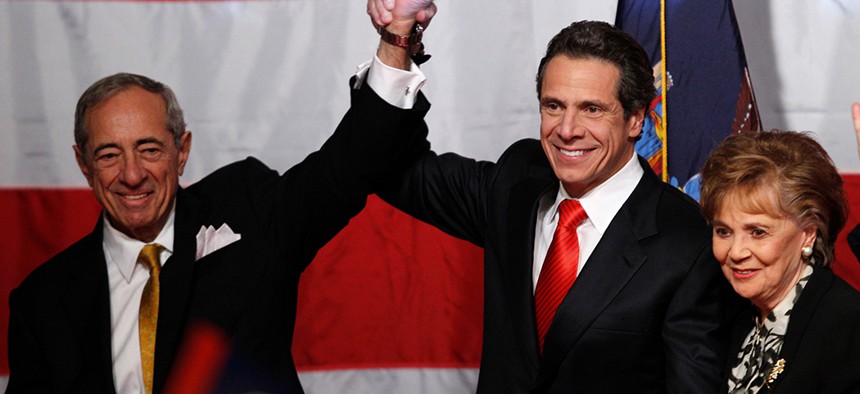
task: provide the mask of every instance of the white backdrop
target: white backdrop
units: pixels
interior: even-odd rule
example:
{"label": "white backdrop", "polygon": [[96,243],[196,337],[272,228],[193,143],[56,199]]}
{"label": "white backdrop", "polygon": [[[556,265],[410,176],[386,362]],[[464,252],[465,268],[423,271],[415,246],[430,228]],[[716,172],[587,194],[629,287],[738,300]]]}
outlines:
{"label": "white backdrop", "polygon": [[750,72],[764,127],[814,131],[842,172],[860,173],[860,168],[850,114],[850,102],[860,100],[860,1],[852,0],[735,0],[734,4],[746,51]]}
{"label": "white backdrop", "polygon": [[[169,84],[177,92],[194,135],[194,146],[184,181],[190,182],[228,162],[255,154],[275,168],[285,169],[322,144],[348,106],[347,80],[357,65],[371,57],[378,41],[361,1],[284,1],[187,3],[83,2],[0,2],[0,158],[0,185],[86,186],[74,163],[71,148],[74,105],[81,92],[96,79],[120,71],[140,73]],[[575,18],[614,19],[615,3],[586,7],[575,1],[492,1],[442,2],[425,41],[434,58],[424,67],[431,81],[425,89],[434,105],[429,118],[435,147],[484,158],[494,158],[510,141],[537,134],[537,117],[533,78],[536,65],[550,36]]]}
{"label": "white backdrop", "polygon": [[[365,14],[363,1],[289,1],[188,3],[100,3],[97,7],[85,2],[3,2],[0,11],[0,185],[85,185],[73,163],[70,146],[74,103],[81,92],[97,78],[120,70],[142,73],[172,85],[179,96],[194,134],[194,148],[185,182],[189,182],[232,160],[255,154],[277,168],[286,168],[320,145],[348,106],[346,80],[355,67],[374,52],[376,37]],[[430,80],[424,89],[434,104],[429,117],[431,140],[437,150],[453,150],[483,159],[494,159],[508,143],[524,136],[537,136],[537,118],[533,79],[536,65],[550,36],[575,19],[614,20],[615,2],[563,1],[504,1],[475,0],[459,2],[439,1],[440,12],[427,34],[426,42],[433,59],[424,68]],[[851,101],[860,99],[860,81],[856,67],[860,62],[860,1],[742,0],[735,3],[754,87],[765,127],[816,131],[843,171],[859,171],[848,110]]]}
{"label": "white backdrop", "polygon": [[[96,79],[122,70],[148,75],[173,87],[183,104],[195,143],[183,182],[190,183],[226,163],[254,154],[274,168],[286,169],[323,143],[349,105],[347,81],[355,66],[373,55],[377,40],[360,0],[283,0],[277,1],[177,2],[0,1],[0,188],[87,186],[75,165],[71,148],[74,105],[81,92]],[[538,113],[533,80],[537,63],[550,37],[573,20],[588,19],[614,21],[616,2],[587,0],[436,0],[441,11],[426,34],[427,49],[434,57],[424,68],[429,80],[424,90],[434,105],[428,117],[433,145],[439,151],[452,150],[482,159],[492,159],[517,138],[538,136]],[[815,131],[843,172],[860,172],[849,112],[850,102],[860,100],[860,0],[735,0],[735,7],[764,127]]]}

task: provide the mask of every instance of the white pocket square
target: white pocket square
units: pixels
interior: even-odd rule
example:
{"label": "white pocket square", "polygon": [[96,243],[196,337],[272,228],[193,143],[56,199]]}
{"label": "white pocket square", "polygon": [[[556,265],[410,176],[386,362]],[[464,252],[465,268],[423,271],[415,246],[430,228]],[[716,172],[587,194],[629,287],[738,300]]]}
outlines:
{"label": "white pocket square", "polygon": [[199,260],[207,255],[241,239],[241,234],[234,233],[228,224],[224,223],[216,230],[213,225],[207,226],[202,226],[196,236],[197,246],[196,250],[195,261]]}

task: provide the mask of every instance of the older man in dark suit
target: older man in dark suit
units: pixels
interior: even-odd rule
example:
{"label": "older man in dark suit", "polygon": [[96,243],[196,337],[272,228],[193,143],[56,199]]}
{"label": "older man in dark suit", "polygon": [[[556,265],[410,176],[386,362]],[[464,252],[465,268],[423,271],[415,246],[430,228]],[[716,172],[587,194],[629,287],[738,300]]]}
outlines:
{"label": "older man in dark suit", "polygon": [[[191,133],[186,130],[181,109],[172,91],[165,85],[139,75],[117,74],[96,82],[82,96],[77,106],[74,149],[79,167],[104,209],[93,232],[35,270],[10,296],[11,312],[9,334],[10,381],[7,392],[148,393],[161,391],[189,326],[200,319],[221,328],[235,347],[277,383],[278,391],[302,392],[291,354],[299,276],[319,250],[363,208],[367,195],[401,174],[427,147],[426,132],[420,121],[429,106],[419,95],[411,111],[395,111],[360,79],[352,93],[352,105],[332,137],[317,151],[281,175],[252,158],[226,166],[183,190],[178,183],[191,150]],[[395,64],[408,50],[380,40],[379,58]],[[415,20],[389,28],[391,34],[408,34]],[[267,381],[243,390],[270,390]]]}
{"label": "older man in dark suit", "polygon": [[[550,43],[538,70],[537,87],[541,117],[540,140],[526,139],[513,144],[495,163],[476,161],[453,154],[426,153],[397,186],[381,194],[386,200],[414,216],[484,248],[485,294],[483,349],[478,392],[582,392],[603,393],[636,392],[716,392],[721,387],[720,372],[726,346],[723,296],[730,295],[711,252],[709,227],[693,200],[660,180],[634,150],[649,103],[655,96],[654,78],[646,53],[629,35],[603,22],[577,22],[562,30]],[[369,11],[375,25],[406,17],[413,0],[400,0],[389,10],[382,1],[370,0]]]}

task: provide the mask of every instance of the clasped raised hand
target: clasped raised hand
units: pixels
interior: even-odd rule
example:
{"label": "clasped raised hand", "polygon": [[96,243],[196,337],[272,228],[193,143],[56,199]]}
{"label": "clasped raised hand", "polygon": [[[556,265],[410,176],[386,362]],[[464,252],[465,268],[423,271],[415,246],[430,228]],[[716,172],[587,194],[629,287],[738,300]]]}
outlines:
{"label": "clasped raised hand", "polygon": [[422,27],[427,28],[431,20],[436,13],[437,8],[433,0],[368,0],[367,7],[367,12],[370,17],[375,29],[377,29],[381,26],[387,26],[393,22],[414,21],[422,25]]}

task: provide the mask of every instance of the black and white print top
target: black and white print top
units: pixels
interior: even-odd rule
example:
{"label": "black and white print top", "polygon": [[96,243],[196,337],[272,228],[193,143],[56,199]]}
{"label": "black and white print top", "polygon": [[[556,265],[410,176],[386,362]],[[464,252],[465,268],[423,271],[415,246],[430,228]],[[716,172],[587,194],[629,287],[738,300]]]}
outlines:
{"label": "black and white print top", "polygon": [[755,324],[746,337],[737,356],[737,360],[732,369],[728,381],[728,392],[733,394],[740,393],[755,393],[760,391],[765,385],[779,357],[791,312],[813,271],[812,266],[806,265],[800,279],[791,292],[767,315],[766,319],[762,321],[759,313],[755,313],[753,317]]}

